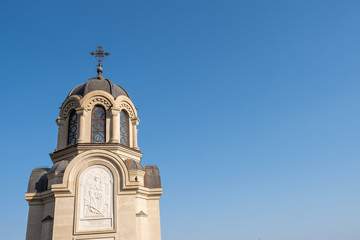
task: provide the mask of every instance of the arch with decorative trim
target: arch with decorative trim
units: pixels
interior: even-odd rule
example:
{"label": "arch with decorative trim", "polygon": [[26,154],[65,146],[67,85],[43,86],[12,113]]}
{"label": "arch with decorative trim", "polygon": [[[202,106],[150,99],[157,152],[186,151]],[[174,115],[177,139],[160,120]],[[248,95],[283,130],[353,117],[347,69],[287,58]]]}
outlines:
{"label": "arch with decorative trim", "polygon": [[80,102],[81,102],[81,104],[87,111],[91,111],[94,106],[97,105],[101,105],[107,110],[114,106],[114,99],[112,95],[104,91],[98,90],[97,90],[89,93],[82,98]]}
{"label": "arch with decorative trim", "polygon": [[137,119],[137,111],[135,106],[129,98],[125,96],[119,96],[115,101],[115,105],[113,105],[121,110],[126,110],[129,115],[129,118],[132,119]]}
{"label": "arch with decorative trim", "polygon": [[76,187],[75,185],[82,171],[89,167],[93,165],[102,165],[107,167],[112,173],[114,177],[115,193],[118,194],[124,190],[132,190],[138,187],[138,182],[130,182],[128,173],[127,168],[121,157],[109,151],[105,150],[98,150],[89,150],[78,155],[70,162],[65,171],[63,177],[63,184],[57,184],[56,188],[67,188],[74,196]]}
{"label": "arch with decorative trim", "polygon": [[80,102],[80,97],[78,96],[71,96],[70,98],[66,99],[64,103],[62,104],[60,112],[59,117],[66,118],[68,117],[71,111],[79,107],[80,107],[81,103]]}

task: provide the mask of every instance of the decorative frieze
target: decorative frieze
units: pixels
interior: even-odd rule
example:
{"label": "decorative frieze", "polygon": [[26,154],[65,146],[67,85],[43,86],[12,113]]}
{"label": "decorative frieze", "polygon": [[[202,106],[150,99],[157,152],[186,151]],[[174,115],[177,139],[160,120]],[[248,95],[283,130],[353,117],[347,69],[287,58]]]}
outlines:
{"label": "decorative frieze", "polygon": [[62,116],[64,117],[68,116],[68,115],[71,110],[76,108],[77,106],[78,105],[76,101],[70,101],[70,102],[66,104],[66,105],[63,109],[63,111]]}
{"label": "decorative frieze", "polygon": [[87,105],[86,108],[88,111],[92,110],[93,106],[100,103],[101,104],[107,109],[109,109],[111,106],[111,104],[106,98],[102,97],[97,96],[99,97],[95,97],[90,100]]}
{"label": "decorative frieze", "polygon": [[124,102],[123,101],[120,105],[120,108],[126,109],[129,114],[131,118],[134,117],[134,112],[132,108],[128,103]]}

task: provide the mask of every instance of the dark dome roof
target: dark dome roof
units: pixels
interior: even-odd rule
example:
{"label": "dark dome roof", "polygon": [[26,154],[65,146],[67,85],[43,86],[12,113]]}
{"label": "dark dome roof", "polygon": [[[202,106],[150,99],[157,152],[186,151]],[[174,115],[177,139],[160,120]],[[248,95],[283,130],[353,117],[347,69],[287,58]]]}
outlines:
{"label": "dark dome roof", "polygon": [[31,174],[28,186],[28,192],[31,193],[42,192],[47,190],[48,184],[47,174],[49,170],[49,168],[37,168],[33,170]]}
{"label": "dark dome roof", "polygon": [[82,97],[86,95],[87,93],[98,90],[102,90],[109,93],[115,98],[116,98],[121,95],[124,95],[130,98],[129,94],[121,87],[115,84],[111,81],[107,79],[101,78],[90,78],[87,82],[79,85],[74,88],[68,95],[68,97],[72,96],[73,95],[78,95]]}

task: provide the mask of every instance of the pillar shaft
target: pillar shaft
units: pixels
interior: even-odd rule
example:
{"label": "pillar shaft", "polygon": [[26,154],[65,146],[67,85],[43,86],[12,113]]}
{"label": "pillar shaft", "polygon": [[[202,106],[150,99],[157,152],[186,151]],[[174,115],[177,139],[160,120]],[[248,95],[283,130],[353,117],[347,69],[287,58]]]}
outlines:
{"label": "pillar shaft", "polygon": [[77,114],[79,119],[78,128],[78,137],[77,142],[80,143],[84,143],[85,141],[86,122],[86,118],[87,112],[84,108],[77,108],[76,111]]}
{"label": "pillar shaft", "polygon": [[119,117],[120,109],[111,109],[111,121],[110,138],[110,142],[113,143],[120,143],[120,121]]}
{"label": "pillar shaft", "polygon": [[140,122],[139,119],[134,119],[130,122],[132,122],[132,137],[133,135],[132,142],[132,147],[138,150],[139,150],[137,138],[137,135],[138,131],[136,127],[139,123]]}

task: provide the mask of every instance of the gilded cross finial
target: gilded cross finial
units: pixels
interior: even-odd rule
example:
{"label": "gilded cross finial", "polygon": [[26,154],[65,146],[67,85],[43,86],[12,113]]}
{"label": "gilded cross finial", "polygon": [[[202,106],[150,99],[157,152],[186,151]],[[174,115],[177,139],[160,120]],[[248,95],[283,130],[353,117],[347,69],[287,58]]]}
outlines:
{"label": "gilded cross finial", "polygon": [[101,63],[103,59],[105,56],[109,56],[111,54],[107,52],[104,52],[103,48],[102,50],[102,46],[99,46],[97,50],[94,52],[93,50],[90,54],[96,57],[98,62],[98,66],[97,70],[98,74],[98,77],[101,77],[102,70],[102,66]]}

